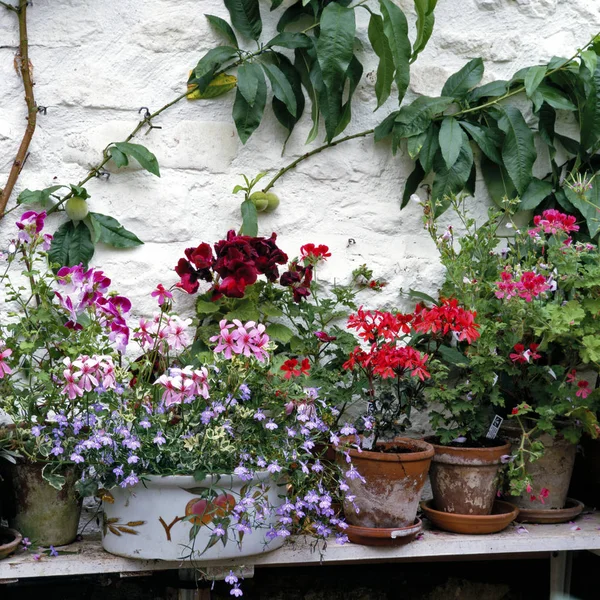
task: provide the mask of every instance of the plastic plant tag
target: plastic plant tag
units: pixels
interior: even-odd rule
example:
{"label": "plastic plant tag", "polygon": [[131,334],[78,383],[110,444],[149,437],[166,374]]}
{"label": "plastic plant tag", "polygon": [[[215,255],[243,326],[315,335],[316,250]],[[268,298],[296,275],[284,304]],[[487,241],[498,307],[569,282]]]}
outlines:
{"label": "plastic plant tag", "polygon": [[496,414],[486,435],[487,439],[495,439],[497,435],[501,425],[504,419]]}

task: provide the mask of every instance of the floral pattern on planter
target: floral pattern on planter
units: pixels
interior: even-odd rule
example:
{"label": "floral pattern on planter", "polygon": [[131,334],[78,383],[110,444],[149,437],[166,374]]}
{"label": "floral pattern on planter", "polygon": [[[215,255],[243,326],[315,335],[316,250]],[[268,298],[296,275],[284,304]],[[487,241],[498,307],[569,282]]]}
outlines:
{"label": "floral pattern on planter", "polygon": [[138,535],[139,532],[134,529],[143,525],[147,522],[142,520],[136,521],[129,521],[125,523],[121,523],[118,517],[109,518],[104,511],[103,514],[103,534],[106,536],[109,532],[120,537],[122,533],[133,535]]}

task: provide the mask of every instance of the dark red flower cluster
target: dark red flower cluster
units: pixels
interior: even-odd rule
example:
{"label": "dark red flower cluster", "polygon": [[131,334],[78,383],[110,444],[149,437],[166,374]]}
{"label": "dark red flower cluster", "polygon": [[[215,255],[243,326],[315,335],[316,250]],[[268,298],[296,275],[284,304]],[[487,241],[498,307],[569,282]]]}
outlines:
{"label": "dark red flower cluster", "polygon": [[302,299],[308,297],[310,294],[310,286],[313,274],[313,269],[312,265],[304,266],[299,265],[296,261],[292,261],[288,267],[288,271],[284,272],[281,276],[280,281],[280,285],[287,287],[291,287],[293,292],[293,298],[295,302],[300,303]]}
{"label": "dark red flower cluster", "polygon": [[213,291],[215,298],[224,295],[228,297],[240,298],[244,296],[246,286],[255,283],[259,275],[265,275],[269,281],[276,281],[279,276],[278,265],[285,264],[289,258],[276,244],[276,233],[272,234],[270,238],[237,235],[232,229],[225,239],[216,243],[214,247],[215,254],[207,243],[202,243],[196,248],[185,249],[186,258],[180,259],[175,269],[181,279],[177,286],[189,293],[195,293],[198,289],[201,280],[213,283],[215,272],[221,280],[215,281]]}
{"label": "dark red flower cluster", "polygon": [[475,321],[477,312],[463,309],[455,298],[449,299],[440,298],[440,306],[433,306],[430,310],[421,304],[417,305],[414,318],[412,324],[413,329],[419,333],[425,333],[440,334],[444,336],[450,333],[454,333],[458,341],[466,341],[470,344],[481,336],[478,331],[479,326]]}

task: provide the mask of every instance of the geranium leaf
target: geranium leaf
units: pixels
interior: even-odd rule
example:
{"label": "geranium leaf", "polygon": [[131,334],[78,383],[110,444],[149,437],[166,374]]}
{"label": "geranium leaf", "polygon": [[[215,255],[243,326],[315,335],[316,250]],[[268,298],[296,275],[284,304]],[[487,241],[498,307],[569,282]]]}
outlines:
{"label": "geranium leaf", "polygon": [[260,124],[265,108],[267,92],[266,83],[263,78],[258,80],[258,86],[255,101],[253,105],[248,104],[238,88],[233,107],[233,117],[239,137],[244,145],[252,134]]}
{"label": "geranium leaf", "polygon": [[398,101],[401,103],[407,91],[410,79],[411,44],[408,35],[408,24],[405,16],[402,10],[390,0],[380,0],[380,7],[383,18],[384,28],[384,32],[388,40],[392,55],[395,69],[395,80],[398,91]]}
{"label": "geranium leaf", "polygon": [[386,101],[390,94],[394,76],[395,68],[392,54],[388,39],[384,34],[384,28],[383,19],[380,15],[373,13],[370,18],[368,29],[368,34],[370,42],[379,59],[375,88],[378,108]]}
{"label": "geranium leaf", "polygon": [[125,228],[113,217],[93,212],[88,213],[97,237],[97,241],[101,242],[116,248],[129,248],[143,245],[143,242],[133,233]]}
{"label": "geranium leaf", "polygon": [[256,207],[253,202],[249,200],[245,200],[241,205],[242,221],[242,226],[241,231],[242,235],[246,235],[255,237],[258,233],[257,214]]}
{"label": "geranium leaf", "polygon": [[54,488],[61,491],[67,479],[64,476],[49,472],[53,465],[51,463],[47,463],[44,467],[42,471],[42,478],[50,484]]}
{"label": "geranium leaf", "polygon": [[469,92],[473,88],[480,82],[484,72],[483,60],[478,57],[470,61],[456,73],[449,77],[443,87],[441,95],[451,97],[457,99],[463,99]]}
{"label": "geranium leaf", "polygon": [[239,47],[238,41],[234,31],[229,24],[223,19],[217,16],[206,14],[205,16],[211,25],[218,31],[225,36],[230,43],[237,48]]}
{"label": "geranium leaf", "polygon": [[160,174],[158,162],[154,154],[148,150],[145,146],[128,142],[116,142],[114,145],[116,149],[130,157],[135,159],[144,169],[160,178]]}
{"label": "geranium leaf", "polygon": [[507,171],[519,194],[523,194],[532,178],[532,168],[537,155],[534,142],[533,134],[520,111],[512,106],[505,106],[503,110],[503,114],[498,123],[499,128],[506,134],[502,148],[502,158]]}
{"label": "geranium leaf", "polygon": [[266,328],[266,332],[270,337],[275,339],[285,344],[286,344],[290,341],[294,334],[292,330],[286,326],[282,324],[277,323],[273,323]]}
{"label": "geranium leaf", "polygon": [[439,134],[439,143],[441,152],[448,169],[452,167],[456,161],[460,152],[463,136],[463,132],[457,120],[452,117],[445,117],[442,122]]}
{"label": "geranium leaf", "polygon": [[258,0],[224,0],[224,4],[229,12],[233,26],[246,37],[254,40],[258,40],[262,32],[262,22],[260,12],[259,4]]}
{"label": "geranium leaf", "polygon": [[352,59],[355,33],[355,14],[353,9],[345,8],[337,3],[329,3],[322,12],[320,23],[320,33],[317,45],[317,58],[324,86],[321,96],[322,111],[324,116],[327,134],[327,140],[331,141],[334,136],[342,115],[342,102],[346,73]]}

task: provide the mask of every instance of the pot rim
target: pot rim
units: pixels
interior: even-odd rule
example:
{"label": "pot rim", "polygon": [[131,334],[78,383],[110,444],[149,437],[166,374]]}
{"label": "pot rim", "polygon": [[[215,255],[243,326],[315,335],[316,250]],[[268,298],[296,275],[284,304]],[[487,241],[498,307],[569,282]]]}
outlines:
{"label": "pot rim", "polygon": [[438,510],[433,507],[433,499],[420,501],[420,506],[426,516],[428,511],[429,512],[449,518],[450,520],[461,521],[481,522],[493,520],[499,521],[511,515],[517,516],[520,511],[519,507],[505,500],[495,499],[494,506],[498,505],[506,511],[502,513],[494,513],[487,515],[478,515],[459,513],[452,513]]}
{"label": "pot rim", "polygon": [[[433,436],[429,436],[425,439],[432,445],[435,450],[434,462],[443,463],[454,464],[455,460],[466,466],[485,465],[497,464],[501,462],[501,457],[510,454],[511,448],[511,443],[503,439],[498,441],[504,442],[500,445],[491,447],[458,447],[442,445],[429,441]],[[462,463],[463,459],[466,463]]]}
{"label": "pot rim", "polygon": [[[203,480],[196,480],[193,475],[158,475],[142,474],[138,475],[140,481],[134,487],[124,489],[134,489],[145,484],[148,485],[164,487],[208,487],[217,484],[232,485],[239,484],[243,485],[251,482],[271,480],[278,485],[274,476],[268,471],[258,471],[253,474],[252,479],[243,479],[233,473],[220,475],[210,474]],[[118,485],[110,489],[118,488]]]}
{"label": "pot rim", "polygon": [[6,544],[0,545],[0,552],[8,550],[12,548],[16,548],[21,542],[23,538],[22,534],[14,528],[0,526],[0,533],[5,532],[10,534],[14,536],[14,539]]}
{"label": "pot rim", "polygon": [[[377,444],[386,447],[395,447],[399,446],[407,448],[414,447],[418,448],[418,450],[406,453],[382,452],[378,452],[366,450],[359,450],[355,448],[349,448],[348,452],[351,457],[363,460],[370,460],[382,462],[414,462],[432,459],[435,452],[433,445],[423,440],[415,438],[397,437],[389,441],[382,441]],[[343,453],[343,449],[335,448],[338,453]],[[345,441],[353,438],[341,438]]]}

